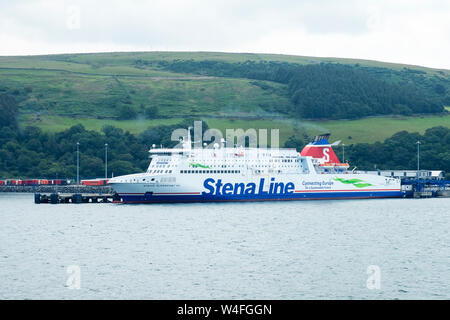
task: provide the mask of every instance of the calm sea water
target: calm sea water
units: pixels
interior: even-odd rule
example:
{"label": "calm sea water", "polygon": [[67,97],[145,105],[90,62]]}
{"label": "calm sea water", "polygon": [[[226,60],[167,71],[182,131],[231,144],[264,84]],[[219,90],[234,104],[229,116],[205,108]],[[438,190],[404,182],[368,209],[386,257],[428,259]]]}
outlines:
{"label": "calm sea water", "polygon": [[[450,199],[407,199],[241,203],[129,205],[99,204],[33,204],[33,194],[0,194],[0,299],[416,299],[450,299]],[[78,266],[80,271],[80,289],[70,289],[67,268],[72,265]],[[379,289],[367,285],[368,276],[379,280]],[[367,274],[369,266],[378,266],[379,272]]]}

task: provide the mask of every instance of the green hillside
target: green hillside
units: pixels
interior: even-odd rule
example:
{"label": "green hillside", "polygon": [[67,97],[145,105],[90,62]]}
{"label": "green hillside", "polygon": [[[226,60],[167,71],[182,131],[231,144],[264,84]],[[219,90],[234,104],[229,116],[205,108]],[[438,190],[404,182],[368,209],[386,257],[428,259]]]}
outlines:
{"label": "green hillside", "polygon": [[[14,97],[19,109],[19,127],[34,125],[51,132],[57,132],[79,123],[98,132],[105,125],[112,125],[134,133],[143,132],[146,128],[179,123],[187,117],[205,120],[210,127],[227,128],[280,128],[282,143],[291,135],[306,133],[310,135],[326,131],[332,132],[334,138],[350,142],[368,142],[381,141],[401,130],[424,132],[428,128],[438,125],[450,127],[450,119],[445,105],[450,105],[450,71],[375,61],[262,54],[198,52],[137,52],[129,53],[75,54],[17,57],[0,57],[0,93]],[[337,114],[361,119],[347,120],[332,120]],[[314,109],[324,105],[328,107],[317,113]],[[335,110],[333,104],[343,104]],[[410,106],[423,98],[417,106]],[[372,87],[380,87],[371,93]]]}

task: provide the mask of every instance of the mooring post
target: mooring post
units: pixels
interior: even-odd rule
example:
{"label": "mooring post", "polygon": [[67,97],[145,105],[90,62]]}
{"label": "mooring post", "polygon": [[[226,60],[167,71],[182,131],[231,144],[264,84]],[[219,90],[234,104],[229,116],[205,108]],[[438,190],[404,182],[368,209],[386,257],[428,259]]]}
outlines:
{"label": "mooring post", "polygon": [[50,203],[53,204],[57,204],[58,202],[58,194],[54,193],[53,192],[50,196]]}
{"label": "mooring post", "polygon": [[82,203],[82,195],[78,193],[77,194],[73,194],[72,199],[72,203],[78,203],[76,204]]}

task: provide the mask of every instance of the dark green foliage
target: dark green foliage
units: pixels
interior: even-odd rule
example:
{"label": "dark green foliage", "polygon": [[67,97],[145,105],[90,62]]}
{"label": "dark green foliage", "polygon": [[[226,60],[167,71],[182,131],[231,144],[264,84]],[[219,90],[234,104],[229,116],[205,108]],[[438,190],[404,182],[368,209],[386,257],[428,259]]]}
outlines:
{"label": "dark green foliage", "polygon": [[[429,78],[424,76],[425,72],[416,70],[406,69],[399,71],[385,68],[371,67],[363,67],[332,63],[326,63],[303,65],[288,63],[261,61],[263,62],[248,61],[241,63],[230,63],[222,61],[212,61],[176,60],[171,62],[167,61],[160,61],[159,65],[163,68],[174,72],[178,72],[227,77],[273,81],[289,85],[288,94],[294,105],[294,109],[285,111],[297,117],[316,119],[352,119],[376,115],[399,114],[404,115],[426,113],[439,113],[444,111],[446,88],[450,87],[449,79],[438,77]],[[271,90],[268,85],[256,81],[252,84],[260,86],[264,90]]]}
{"label": "dark green foliage", "polygon": [[16,119],[18,112],[18,108],[17,104],[15,100],[11,95],[7,94],[0,94],[0,130],[4,127],[10,127],[15,128],[17,127],[17,123]]}
{"label": "dark green foliage", "polygon": [[298,138],[294,136],[290,136],[286,141],[284,145],[285,148],[295,148],[300,152],[307,143],[305,140],[305,139]]}
{"label": "dark green foliage", "polygon": [[157,118],[159,111],[157,107],[155,106],[151,106],[146,108],[145,109],[145,114],[146,118],[151,119]]}
{"label": "dark green foliage", "polygon": [[127,104],[123,104],[119,107],[118,114],[118,118],[121,120],[125,120],[134,119],[137,117],[137,113],[136,111],[131,105]]}
{"label": "dark green foliage", "polygon": [[402,131],[395,134],[381,143],[368,144],[364,143],[353,145],[346,148],[346,156],[352,165],[356,165],[360,169],[368,170],[381,169],[417,169],[417,141],[421,141],[420,150],[420,167],[424,169],[435,170],[443,170],[448,173],[450,170],[450,129],[443,127],[434,127],[427,130],[424,135]]}
{"label": "dark green foliage", "polygon": [[[53,178],[57,176],[61,178],[74,178],[76,174],[76,143],[80,142],[80,178],[104,177],[105,142],[108,144],[108,174],[120,175],[145,171],[149,163],[148,152],[151,144],[162,145],[169,147],[175,146],[179,141],[171,141],[171,132],[178,128],[186,128],[193,125],[193,121],[185,120],[181,125],[161,126],[148,129],[138,136],[125,132],[121,129],[110,126],[103,127],[102,133],[87,130],[81,125],[76,125],[64,131],[56,133],[47,133],[36,127],[27,127],[20,133],[7,127],[0,130],[0,178]],[[203,130],[208,130],[207,126],[203,123]]]}

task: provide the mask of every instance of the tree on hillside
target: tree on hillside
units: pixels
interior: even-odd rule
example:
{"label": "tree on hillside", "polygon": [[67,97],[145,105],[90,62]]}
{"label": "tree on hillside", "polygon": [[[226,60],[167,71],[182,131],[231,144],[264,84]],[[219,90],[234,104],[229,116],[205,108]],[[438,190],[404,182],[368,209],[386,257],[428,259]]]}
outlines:
{"label": "tree on hillside", "polygon": [[284,147],[287,148],[296,148],[296,150],[300,152],[304,147],[306,144],[305,140],[297,137],[293,135],[288,138],[284,144]]}
{"label": "tree on hillside", "polygon": [[15,100],[11,95],[5,94],[1,94],[0,97],[0,128],[6,127],[17,128],[17,122],[16,118],[18,113],[18,108],[17,104]]}
{"label": "tree on hillside", "polygon": [[147,119],[153,119],[157,117],[159,113],[159,111],[158,107],[154,106],[150,106],[150,107],[145,108],[145,115]]}
{"label": "tree on hillside", "polygon": [[135,109],[132,106],[128,105],[122,105],[119,107],[118,114],[120,120],[125,120],[134,119],[137,117],[137,113]]}

